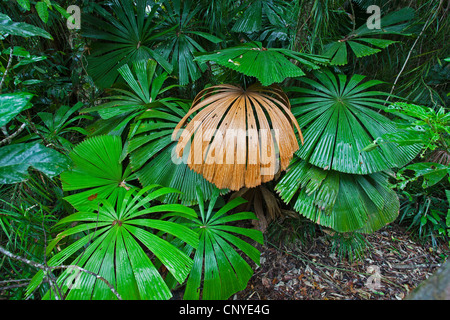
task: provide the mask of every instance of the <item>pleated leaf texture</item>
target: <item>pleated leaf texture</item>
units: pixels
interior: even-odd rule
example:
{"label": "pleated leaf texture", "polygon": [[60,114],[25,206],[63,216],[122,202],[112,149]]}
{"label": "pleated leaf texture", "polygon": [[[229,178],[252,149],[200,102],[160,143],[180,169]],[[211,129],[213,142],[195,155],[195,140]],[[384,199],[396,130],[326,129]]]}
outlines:
{"label": "pleated leaf texture", "polygon": [[124,152],[120,138],[121,137],[105,135],[103,136],[95,136],[87,139],[79,144],[70,152],[69,157],[73,160],[73,165],[71,169],[63,172],[60,176],[64,192],[78,191],[64,197],[74,208],[81,211],[90,208],[93,201],[85,201],[91,197],[99,199],[108,199],[115,196],[120,192],[129,188],[127,181],[131,173],[130,167],[124,165],[122,157]]}
{"label": "pleated leaf texture", "polygon": [[222,66],[256,78],[264,86],[268,86],[276,83],[280,83],[285,79],[289,77],[299,77],[305,75],[304,71],[298,66],[290,61],[295,60],[306,69],[319,69],[320,65],[324,65],[328,63],[328,58],[316,55],[302,53],[282,48],[264,48],[260,42],[250,42],[237,46],[228,48],[210,53],[197,53],[195,61],[202,62],[212,61]]}
{"label": "pleated leaf texture", "polygon": [[304,87],[287,88],[295,96],[291,98],[292,112],[297,118],[299,124],[302,128],[307,127],[304,131],[305,144],[296,153],[299,157],[320,168],[355,174],[368,174],[402,166],[413,160],[420,150],[420,145],[400,145],[396,143],[379,143],[376,148],[368,152],[366,148],[384,135],[401,131],[393,121],[379,112],[384,110],[382,96],[387,94],[383,92],[366,90],[382,82],[374,80],[363,81],[366,76],[356,75],[349,77],[341,74],[337,76],[325,69],[314,73],[317,80],[302,77],[301,81],[311,86],[312,89]]}
{"label": "pleated leaf texture", "polygon": [[349,232],[353,231],[367,233],[373,232],[394,221],[399,211],[399,201],[395,191],[390,188],[387,179],[387,174],[382,172],[365,175],[348,174],[330,170],[324,170],[310,164],[295,156],[290,169],[277,185],[276,190],[286,203],[293,202],[294,210],[311,220],[319,224],[333,229],[339,232]]}
{"label": "pleated leaf texture", "polygon": [[[173,66],[155,50],[154,46],[155,40],[164,36],[164,34],[171,30],[158,31],[157,24],[158,6],[147,6],[147,0],[141,0],[131,1],[125,0],[112,0],[109,5],[110,11],[98,5],[96,7],[100,15],[87,14],[82,16],[83,24],[82,22],[83,36],[96,40],[92,42],[92,52],[87,56],[89,73],[98,87],[105,88],[110,88],[119,77],[118,68],[133,61],[152,59],[156,60],[161,67],[169,73],[173,71]],[[150,12],[147,10],[151,8]]]}
{"label": "pleated leaf texture", "polygon": [[[177,142],[172,140],[172,134],[177,125],[182,119],[189,109],[189,104],[178,101],[166,101],[163,106],[152,108],[147,110],[137,117],[135,122],[131,124],[130,130],[128,150],[130,157],[130,165],[138,178],[140,183],[144,186],[156,184],[181,190],[180,194],[169,193],[160,200],[165,203],[178,203],[179,201],[184,205],[195,205],[197,202],[196,191],[196,186],[199,186],[205,197],[210,198],[216,187],[211,183],[205,180],[203,176],[189,169],[186,163],[183,159],[179,159],[173,154],[173,150],[176,148]],[[228,190],[221,190],[223,194]]]}
{"label": "pleated leaf texture", "polygon": [[[123,190],[107,200],[103,200],[97,210],[77,212],[60,220],[57,225],[70,225],[71,227],[60,233],[49,243],[47,254],[57,245],[64,246],[61,240],[76,235],[74,242],[70,243],[48,260],[49,267],[64,264],[76,265],[99,275],[108,281],[124,300],[167,300],[173,296],[158,269],[157,264],[162,263],[172,276],[181,284],[186,279],[193,265],[193,261],[189,256],[155,233],[169,234],[196,248],[199,242],[197,234],[185,226],[158,218],[158,214],[179,215],[196,218],[195,210],[178,204],[164,205],[155,204],[157,197],[179,190],[152,185],[140,190],[133,188],[127,191]],[[112,300],[117,299],[106,284],[90,274],[82,272],[73,276],[74,270],[69,268],[60,274],[56,282],[63,295],[67,294],[66,300]],[[34,291],[46,276],[41,269],[33,278],[27,290],[28,294]],[[54,299],[54,293],[48,290],[43,300]]]}
{"label": "pleated leaf texture", "polygon": [[[276,86],[264,87],[259,84],[252,85],[245,90],[236,86],[226,84],[209,87],[203,90],[195,98],[189,111],[177,125],[171,138],[178,141],[175,152],[177,157],[186,159],[188,166],[221,189],[238,190],[242,187],[254,187],[273,179],[276,173],[286,169],[295,152],[299,147],[295,129],[302,143],[303,138],[299,125],[290,110],[290,102],[282,89]],[[192,115],[194,116],[180,132],[180,130]]]}
{"label": "pleated leaf texture", "polygon": [[[253,212],[231,212],[237,210],[238,206],[246,202],[243,198],[236,198],[228,202],[218,210],[214,210],[219,193],[216,189],[208,205],[199,187],[197,191],[199,207],[198,217],[194,218],[186,215],[185,222],[180,222],[192,228],[198,233],[200,241],[198,246],[195,250],[193,266],[186,283],[186,287],[183,299],[188,300],[196,300],[200,297],[204,300],[222,300],[230,298],[233,294],[246,288],[248,282],[253,274],[252,268],[242,256],[244,254],[256,264],[260,266],[260,251],[253,246],[250,242],[264,243],[263,234],[258,230],[239,227],[229,224],[237,221],[258,219]],[[188,245],[182,251],[188,250]]]}

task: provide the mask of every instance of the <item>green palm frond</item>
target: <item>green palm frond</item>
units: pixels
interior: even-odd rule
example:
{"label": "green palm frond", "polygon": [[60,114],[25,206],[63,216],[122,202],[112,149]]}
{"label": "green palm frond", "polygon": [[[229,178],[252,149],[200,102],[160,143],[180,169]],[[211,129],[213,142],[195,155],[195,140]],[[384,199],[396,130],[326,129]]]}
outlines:
{"label": "green palm frond", "polygon": [[[154,213],[168,213],[196,217],[195,210],[179,205],[151,205],[152,201],[165,194],[179,191],[168,188],[163,188],[153,185],[139,191],[132,189],[114,199],[102,201],[98,211],[78,212],[61,220],[58,224],[69,224],[77,223],[77,225],[58,234],[48,247],[48,253],[64,238],[76,235],[81,237],[48,260],[48,266],[57,266],[67,262],[98,274],[112,284],[122,299],[169,299],[172,295],[162,276],[144,249],[149,250],[167,269],[177,281],[182,282],[187,278],[193,263],[188,256],[161,237],[147,230],[148,228],[161,231],[174,236],[194,247],[198,245],[198,235],[185,226],[172,222],[142,216]],[[69,276],[73,270],[67,269],[58,278],[57,283],[67,300],[112,300],[116,298],[110,289],[101,281],[88,273],[80,273],[74,278]],[[40,270],[31,282],[27,292],[30,292],[42,281],[44,274]],[[43,299],[53,299],[54,295],[48,292]]]}
{"label": "green palm frond", "polygon": [[96,136],[86,140],[76,146],[69,155],[73,162],[73,167],[69,170],[62,173],[61,176],[62,186],[64,191],[80,191],[77,193],[69,195],[63,198],[78,210],[84,210],[96,205],[97,201],[85,201],[88,199],[96,200],[114,198],[124,192],[132,186],[125,183],[131,172],[129,167],[124,168],[122,143],[119,136]]}
{"label": "green palm frond", "polygon": [[[63,136],[70,132],[77,132],[83,135],[87,135],[87,131],[83,128],[71,124],[82,119],[92,120],[92,117],[87,115],[79,115],[72,117],[72,115],[78,111],[83,106],[83,102],[79,102],[71,107],[64,105],[58,108],[58,109],[54,114],[49,112],[39,112],[38,115],[44,125],[36,125],[36,127],[48,141],[54,141],[60,144],[69,151],[73,148],[73,144]],[[37,134],[33,137],[40,138]]]}
{"label": "green palm frond", "polygon": [[220,192],[215,191],[207,208],[206,208],[201,190],[197,187],[197,194],[199,206],[199,212],[196,218],[189,217],[186,224],[199,234],[200,242],[195,252],[193,267],[186,284],[184,299],[190,300],[199,299],[210,300],[227,299],[233,294],[245,288],[253,272],[251,267],[237,251],[237,249],[243,252],[258,266],[260,262],[260,252],[253,246],[240,238],[243,236],[262,244],[263,240],[262,233],[258,230],[233,226],[228,223],[250,219],[258,219],[252,212],[244,212],[229,214],[230,211],[246,201],[241,198],[234,199],[218,210],[213,210]]}
{"label": "green palm frond", "polygon": [[363,150],[385,134],[399,131],[396,125],[389,119],[380,113],[384,108],[382,104],[385,101],[379,98],[388,94],[378,91],[367,91],[372,87],[382,82],[371,80],[363,82],[365,77],[360,75],[354,75],[349,78],[344,75],[336,76],[328,70],[315,72],[316,80],[304,78],[299,79],[316,90],[305,88],[289,88],[288,91],[299,93],[299,97],[291,98],[292,112],[296,117],[300,127],[305,128],[304,135],[305,142],[296,153],[299,157],[320,168],[355,174],[367,174],[402,166],[411,161],[420,151],[420,145],[401,146],[396,143],[387,143],[381,144],[374,150],[367,152]]}
{"label": "green palm frond", "polygon": [[102,88],[108,88],[115,82],[119,75],[117,69],[128,62],[150,59],[154,59],[168,72],[172,72],[172,65],[153,49],[154,40],[159,37],[172,30],[169,29],[162,32],[156,30],[155,15],[158,9],[158,5],[153,6],[150,12],[148,12],[147,0],[138,0],[134,2],[122,0],[112,0],[111,13],[97,5],[96,7],[102,18],[98,18],[93,15],[87,15],[83,17],[83,35],[94,40],[91,53],[88,57],[88,72],[92,77],[97,85]]}
{"label": "green palm frond", "polygon": [[131,68],[127,63],[118,69],[119,74],[125,80],[127,87],[123,88],[112,88],[113,95],[103,98],[107,101],[97,106],[83,109],[80,113],[89,113],[98,112],[102,120],[112,121],[119,116],[120,121],[113,127],[112,130],[120,130],[124,128],[135,119],[138,115],[142,114],[145,110],[161,106],[175,99],[171,97],[160,98],[159,96],[178,85],[171,85],[164,87],[164,83],[168,79],[169,75],[165,72],[158,75],[156,73],[157,63],[154,59],[134,61]]}
{"label": "green palm frond", "polygon": [[165,34],[156,50],[161,56],[172,64],[174,68],[174,74],[178,75],[180,85],[185,85],[200,78],[202,74],[206,69],[206,64],[194,61],[194,52],[206,52],[199,40],[206,40],[216,44],[223,41],[223,40],[206,32],[199,27],[195,20],[196,15],[201,8],[198,6],[193,6],[193,2],[189,1],[185,1],[175,0],[166,5],[167,15],[160,27],[171,31]]}
{"label": "green palm frond", "polygon": [[275,83],[280,83],[285,79],[289,77],[299,77],[305,75],[304,71],[299,67],[290,61],[292,59],[296,61],[305,68],[312,69],[319,69],[321,65],[325,64],[329,61],[323,57],[315,55],[297,52],[288,49],[278,48],[267,48],[263,47],[261,42],[250,42],[241,45],[220,50],[210,53],[198,53],[195,60],[201,62],[211,61],[223,66],[244,74],[250,76],[257,78],[263,86],[268,86]]}
{"label": "green palm frond", "polygon": [[324,170],[314,166],[295,156],[288,172],[279,182],[276,188],[284,202],[288,203],[292,202],[294,209],[307,218],[319,224],[333,229],[339,232],[346,232],[355,231],[367,233],[375,231],[395,220],[399,211],[399,201],[394,190],[390,189],[386,173],[375,173],[368,175],[347,174],[331,170]]}
{"label": "green palm frond", "polygon": [[264,30],[264,19],[266,19],[273,25],[286,25],[284,18],[285,12],[284,14],[283,8],[290,4],[286,2],[278,0],[256,0],[244,2],[245,7],[246,6],[245,10],[235,23],[231,31],[236,32],[252,32]]}
{"label": "green palm frond", "polygon": [[332,65],[344,65],[348,63],[349,50],[358,58],[359,58],[377,53],[388,46],[399,41],[371,37],[371,36],[392,35],[402,35],[406,36],[411,34],[405,33],[405,29],[409,26],[409,21],[414,18],[414,10],[411,8],[405,8],[389,14],[380,18],[381,28],[379,29],[369,29],[365,23],[363,25],[350,33],[344,38],[326,45],[324,49],[323,56],[330,58]]}

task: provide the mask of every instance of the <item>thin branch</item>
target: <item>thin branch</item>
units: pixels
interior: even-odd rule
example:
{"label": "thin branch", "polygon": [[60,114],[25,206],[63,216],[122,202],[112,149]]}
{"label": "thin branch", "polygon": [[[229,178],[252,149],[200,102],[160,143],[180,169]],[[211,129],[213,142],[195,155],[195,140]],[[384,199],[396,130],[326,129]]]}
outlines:
{"label": "thin branch", "polygon": [[[388,96],[384,104],[385,106],[393,92],[399,79],[405,68],[410,58],[412,52],[418,41],[421,37],[425,30],[429,25],[429,22],[432,17],[434,17],[434,15],[430,15],[424,25],[420,33],[414,42],[412,46],[409,51],[405,61],[403,65],[394,82],[389,95]],[[441,1],[438,8],[435,13],[437,13],[440,8],[442,4],[442,0]]]}
{"label": "thin branch", "polygon": [[0,285],[2,285],[10,283],[15,283],[23,282],[27,281],[28,282],[32,279],[20,279],[16,280],[14,279],[10,279],[12,280],[8,280],[0,281]]}
{"label": "thin branch", "polygon": [[6,138],[0,141],[0,146],[4,144],[10,144],[12,139],[19,135],[24,129],[26,127],[26,123],[23,123],[17,130],[17,131],[10,135],[6,135]]}
{"label": "thin branch", "polygon": [[440,264],[416,264],[418,265],[412,264],[393,264],[392,267],[398,269],[411,269],[426,268],[435,267],[439,267],[442,265]]}
{"label": "thin branch", "polygon": [[352,13],[350,19],[351,17],[352,23],[352,32],[354,32],[356,28],[356,20],[355,13],[352,1],[349,1]]}
{"label": "thin branch", "polygon": [[14,254],[10,252],[1,246],[0,247],[0,253],[1,253],[12,259],[20,261],[36,268],[43,270],[45,270],[45,266],[41,264],[25,258]]}
{"label": "thin branch", "polygon": [[58,269],[76,269],[80,271],[91,275],[95,277],[99,280],[100,280],[106,284],[112,292],[118,299],[118,300],[122,300],[121,296],[120,295],[110,283],[106,279],[95,273],[91,271],[85,269],[76,265],[63,265],[61,266],[51,267],[53,270]]}
{"label": "thin branch", "polygon": [[2,92],[2,88],[7,75],[12,63],[13,51],[13,46],[11,46],[10,51],[10,53],[8,63],[4,73],[3,74],[2,78],[0,82],[0,93]]}
{"label": "thin branch", "polygon": [[0,292],[3,291],[4,291],[16,288],[24,287],[28,285],[28,283],[22,283],[20,284],[15,284],[3,287],[0,287]]}
{"label": "thin branch", "polygon": [[[49,282],[51,286],[51,288],[55,288],[54,289],[55,300],[59,300],[58,297],[58,293],[60,298],[64,298],[63,297],[61,290],[58,286],[56,279],[53,274],[50,271],[48,274],[49,278]],[[47,248],[47,237],[44,223],[45,221],[45,214],[46,213],[42,212],[43,216],[42,223],[42,227],[44,235],[44,264],[45,268],[49,271],[50,270],[48,265],[47,264],[46,254]]]}
{"label": "thin branch", "polygon": [[[67,265],[69,266],[64,265],[60,266],[48,267],[42,264],[36,262],[14,254],[10,252],[1,246],[0,247],[0,253],[1,253],[12,259],[17,260],[39,269],[43,271],[47,274],[50,285],[52,285],[53,279],[51,272],[51,270],[62,269],[74,268],[91,275],[104,282],[110,289],[119,300],[123,300],[119,294],[115,289],[106,279],[95,273],[75,265]],[[55,299],[59,300],[57,296],[55,291]]]}

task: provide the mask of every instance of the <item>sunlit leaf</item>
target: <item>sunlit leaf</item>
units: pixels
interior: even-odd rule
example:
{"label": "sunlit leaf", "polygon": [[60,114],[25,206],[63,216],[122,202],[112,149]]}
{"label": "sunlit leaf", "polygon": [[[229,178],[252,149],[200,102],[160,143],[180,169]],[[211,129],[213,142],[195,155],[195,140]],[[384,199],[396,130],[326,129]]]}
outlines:
{"label": "sunlit leaf", "polygon": [[9,93],[0,95],[0,127],[4,126],[23,110],[32,105],[29,102],[33,96],[33,94],[24,92],[17,92],[15,93]]}
{"label": "sunlit leaf", "polygon": [[211,61],[223,66],[244,74],[250,76],[257,78],[263,86],[268,86],[275,83],[280,83],[285,79],[289,77],[299,77],[306,74],[299,66],[291,62],[292,59],[297,61],[304,69],[319,69],[321,65],[328,63],[328,58],[315,55],[303,53],[281,48],[264,48],[260,42],[249,42],[241,45],[220,50],[210,53],[198,53],[195,60],[201,62]]}
{"label": "sunlit leaf", "polygon": [[13,35],[13,36],[30,37],[38,36],[53,40],[52,36],[46,31],[42,29],[32,25],[22,22],[13,22],[9,16],[0,12],[0,36]]}

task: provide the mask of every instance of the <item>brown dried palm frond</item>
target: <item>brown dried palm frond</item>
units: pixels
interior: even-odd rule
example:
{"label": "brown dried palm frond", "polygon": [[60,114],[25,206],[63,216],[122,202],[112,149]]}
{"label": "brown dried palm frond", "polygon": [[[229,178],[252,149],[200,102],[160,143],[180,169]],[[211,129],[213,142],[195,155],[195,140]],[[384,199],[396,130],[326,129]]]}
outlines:
{"label": "brown dried palm frond", "polygon": [[[188,166],[221,189],[227,188],[233,190],[237,190],[244,186],[251,188],[273,179],[276,173],[287,168],[294,152],[298,150],[299,146],[294,130],[294,126],[303,144],[303,138],[299,125],[290,110],[290,103],[288,98],[279,86],[264,87],[259,84],[255,84],[245,89],[232,85],[224,84],[206,88],[199,93],[194,100],[190,110],[178,124],[173,133],[172,138],[180,137],[176,148],[176,155],[187,160]],[[192,114],[196,115],[188,122],[180,136],[179,132]]]}

